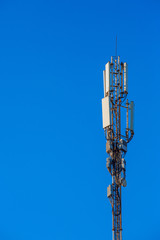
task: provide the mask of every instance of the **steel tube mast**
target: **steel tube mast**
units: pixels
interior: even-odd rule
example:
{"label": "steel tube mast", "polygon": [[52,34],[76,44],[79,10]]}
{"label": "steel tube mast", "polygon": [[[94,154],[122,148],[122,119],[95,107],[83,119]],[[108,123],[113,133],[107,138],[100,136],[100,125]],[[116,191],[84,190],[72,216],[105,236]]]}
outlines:
{"label": "steel tube mast", "polygon": [[[106,151],[109,156],[107,159],[106,166],[108,170],[112,177],[112,184],[108,186],[107,191],[107,197],[109,198],[112,208],[112,222],[113,240],[122,240],[122,215],[121,192],[121,186],[126,187],[127,184],[126,179],[126,162],[124,158],[127,151],[127,145],[132,139],[134,134],[133,123],[133,118],[134,104],[132,100],[129,104],[127,97],[128,93],[128,67],[126,62],[120,62],[120,56],[111,57],[111,62],[108,62],[105,66],[105,70],[103,71],[104,85],[104,97],[102,100],[103,127],[105,133],[106,143]],[[122,107],[126,112],[126,119],[122,114]],[[124,130],[122,127],[122,122],[126,121],[126,126]]]}

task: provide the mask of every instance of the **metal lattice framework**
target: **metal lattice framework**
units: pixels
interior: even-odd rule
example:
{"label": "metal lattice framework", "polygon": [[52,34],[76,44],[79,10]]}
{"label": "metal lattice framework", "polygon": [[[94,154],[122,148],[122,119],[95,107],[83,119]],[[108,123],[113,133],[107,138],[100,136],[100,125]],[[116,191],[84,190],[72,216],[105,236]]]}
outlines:
{"label": "metal lattice framework", "polygon": [[[107,195],[110,201],[112,208],[112,222],[113,240],[122,240],[122,215],[121,192],[121,187],[126,185],[126,163],[124,157],[127,151],[127,145],[132,138],[134,134],[133,125],[133,111],[134,103],[132,102],[130,103],[126,100],[128,92],[128,74],[127,63],[120,63],[120,56],[111,57],[111,62],[106,63],[106,68],[104,71],[104,98],[102,99],[103,121],[103,126],[105,134],[106,140],[106,150],[109,155],[109,158],[107,158],[107,168],[110,173],[112,177],[112,183],[107,189]],[[121,123],[122,108],[126,109],[126,126],[125,131],[123,134]],[[129,118],[129,114],[132,116]]]}

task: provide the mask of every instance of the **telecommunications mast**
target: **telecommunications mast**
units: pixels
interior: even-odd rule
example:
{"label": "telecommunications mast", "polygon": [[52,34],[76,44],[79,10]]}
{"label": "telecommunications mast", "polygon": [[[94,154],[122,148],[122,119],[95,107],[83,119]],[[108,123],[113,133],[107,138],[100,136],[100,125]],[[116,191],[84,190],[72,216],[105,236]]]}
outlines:
{"label": "telecommunications mast", "polygon": [[[127,98],[128,92],[128,66],[126,62],[120,62],[120,56],[111,57],[111,62],[108,62],[105,66],[105,70],[103,71],[104,87],[104,97],[102,101],[103,129],[104,129],[106,141],[106,151],[109,156],[106,162],[106,166],[108,170],[112,177],[112,184],[108,186],[107,191],[107,197],[109,198],[112,208],[112,222],[113,240],[122,240],[122,217],[121,194],[121,186],[126,187],[127,184],[126,179],[126,166],[125,155],[127,151],[127,145],[133,137],[134,133],[133,119],[134,107],[134,101],[129,102]],[[124,116],[124,112],[126,112],[126,116]],[[121,126],[125,123],[125,127]]]}

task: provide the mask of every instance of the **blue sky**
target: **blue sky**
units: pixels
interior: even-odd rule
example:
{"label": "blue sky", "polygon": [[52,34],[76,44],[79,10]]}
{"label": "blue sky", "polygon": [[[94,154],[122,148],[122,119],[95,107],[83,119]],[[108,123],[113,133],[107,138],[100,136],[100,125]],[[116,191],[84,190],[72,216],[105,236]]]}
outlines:
{"label": "blue sky", "polygon": [[71,0],[67,1],[4,1],[0,0],[0,7],[0,238],[4,240],[88,240],[111,239],[111,207],[106,196],[106,188],[111,182],[111,178],[105,166],[105,140],[102,125],[101,100],[103,96],[103,70],[105,65],[115,53],[115,38],[118,37],[118,53],[123,61],[127,61],[129,68],[129,100],[135,100],[135,135],[128,147],[128,152],[126,156],[128,186],[123,191],[123,239],[137,240],[142,239],[148,240],[152,239],[156,240],[160,239],[159,218],[159,200],[160,196],[159,183],[159,171],[160,167],[159,154],[159,94],[160,82],[159,78],[160,34],[160,5],[159,1],[75,1]]}

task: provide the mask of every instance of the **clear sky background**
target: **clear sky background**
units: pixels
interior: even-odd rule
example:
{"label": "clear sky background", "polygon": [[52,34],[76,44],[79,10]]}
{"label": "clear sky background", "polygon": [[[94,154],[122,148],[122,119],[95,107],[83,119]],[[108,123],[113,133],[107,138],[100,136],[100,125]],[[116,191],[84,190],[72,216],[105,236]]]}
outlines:
{"label": "clear sky background", "polygon": [[71,0],[53,1],[46,0],[8,1],[0,0],[0,7],[0,240],[109,240],[112,236],[111,207],[106,195],[106,188],[111,182],[111,178],[105,166],[106,157],[105,148],[105,140],[102,125],[101,100],[103,96],[103,70],[105,65],[115,53],[115,38],[118,37],[118,53],[123,61],[127,61],[129,66],[129,100],[135,100],[135,135],[128,147],[128,152],[126,156],[127,166],[127,188],[123,189],[123,240],[160,240],[159,206],[160,192],[159,182],[160,174],[159,140],[160,132],[159,126],[160,110],[159,106],[160,88],[159,68],[160,50],[160,4],[159,0],[145,1],[95,1],[87,0],[75,1]]}

